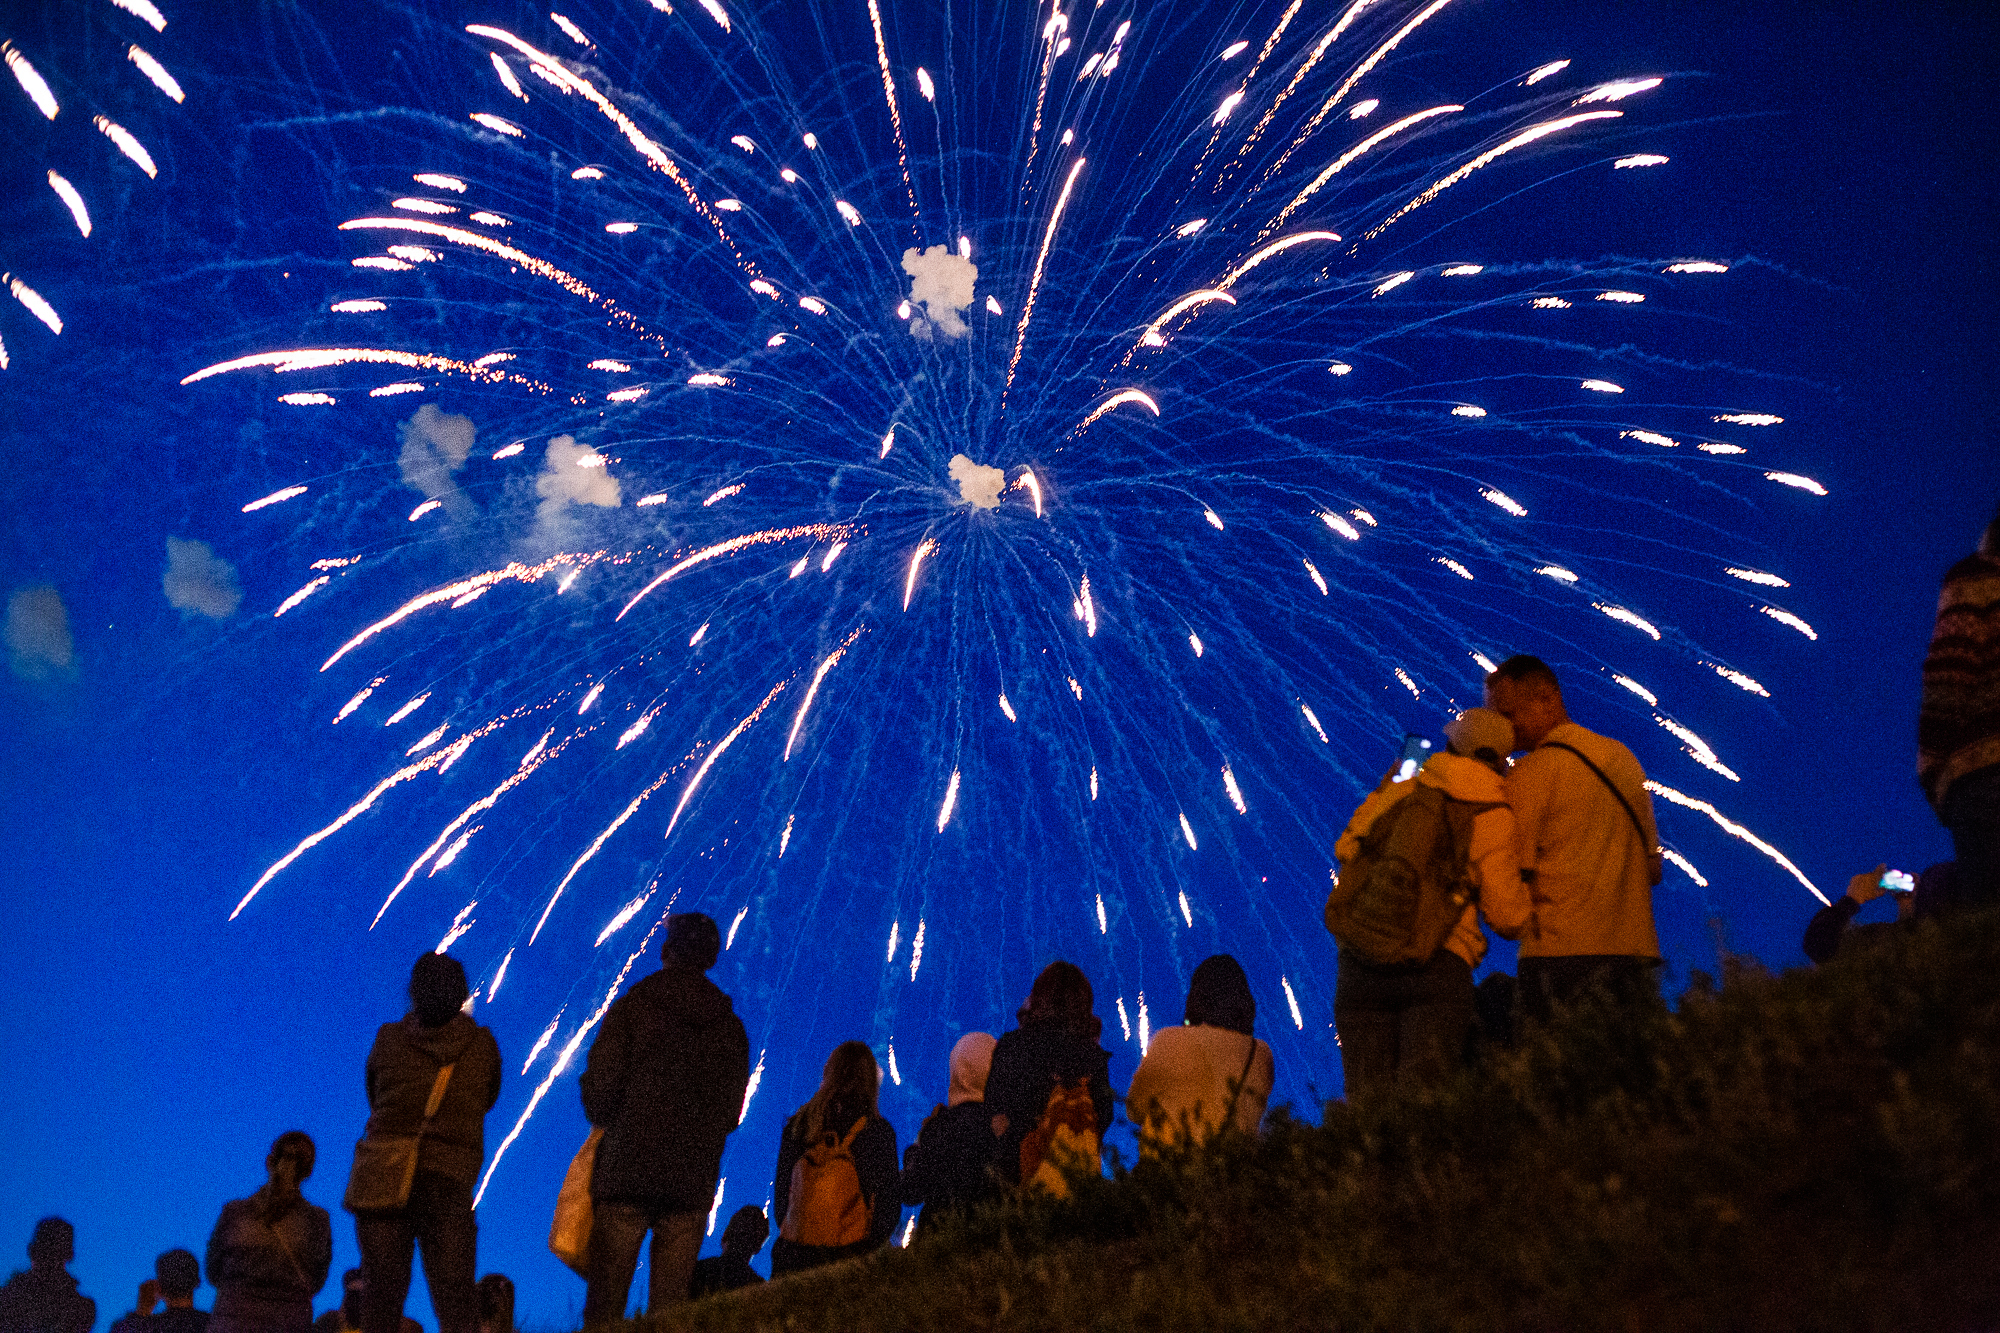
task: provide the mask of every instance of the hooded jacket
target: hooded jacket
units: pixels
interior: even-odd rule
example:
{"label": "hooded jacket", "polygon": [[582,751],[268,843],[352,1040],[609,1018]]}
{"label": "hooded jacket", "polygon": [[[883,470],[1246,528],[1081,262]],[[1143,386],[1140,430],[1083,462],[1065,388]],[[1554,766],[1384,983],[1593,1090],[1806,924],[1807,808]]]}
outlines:
{"label": "hooded jacket", "polygon": [[671,1214],[706,1210],[712,1202],[726,1139],[738,1124],[749,1075],[747,1034],[727,995],[700,971],[670,964],[637,984],[613,1004],[592,1047],[580,1082],[583,1106],[590,1123],[604,1130],[593,1168],[591,1193],[594,1200],[633,1203]]}
{"label": "hooded jacket", "polygon": [[1504,779],[1484,763],[1449,752],[1433,753],[1410,783],[1384,783],[1359,806],[1336,844],[1336,858],[1344,865],[1353,859],[1378,818],[1412,791],[1414,783],[1441,789],[1449,798],[1474,803],[1499,803],[1502,808],[1482,812],[1474,818],[1468,858],[1479,892],[1478,901],[1468,905],[1444,947],[1476,969],[1487,945],[1478,920],[1481,912],[1498,933],[1509,939],[1518,938],[1532,917],[1532,903],[1518,871],[1514,815],[1506,805],[1508,797]]}
{"label": "hooded jacket", "polygon": [[442,1175],[467,1184],[475,1183],[483,1158],[483,1118],[497,1102],[502,1077],[499,1048],[491,1032],[461,1012],[438,1028],[423,1028],[414,1014],[381,1027],[366,1063],[366,1085],[371,1114],[366,1131],[371,1135],[414,1135],[420,1130],[435,1077],[444,1064],[456,1064],[444,1096],[419,1148],[418,1171]]}

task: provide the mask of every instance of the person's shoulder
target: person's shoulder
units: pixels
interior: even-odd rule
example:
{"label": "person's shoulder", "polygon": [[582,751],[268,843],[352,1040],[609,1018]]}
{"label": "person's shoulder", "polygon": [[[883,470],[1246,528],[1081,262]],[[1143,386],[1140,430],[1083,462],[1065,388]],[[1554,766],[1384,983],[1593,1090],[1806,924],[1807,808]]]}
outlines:
{"label": "person's shoulder", "polygon": [[2000,557],[1976,551],[1955,563],[1944,575],[1943,584],[1950,585],[1956,583],[1962,584],[1990,580],[2000,583]]}

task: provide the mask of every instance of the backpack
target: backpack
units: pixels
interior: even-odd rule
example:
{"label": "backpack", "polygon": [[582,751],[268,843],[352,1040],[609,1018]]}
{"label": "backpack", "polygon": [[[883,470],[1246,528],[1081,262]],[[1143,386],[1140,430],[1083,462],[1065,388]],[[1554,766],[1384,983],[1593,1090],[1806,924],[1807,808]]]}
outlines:
{"label": "backpack", "polygon": [[1025,1186],[1038,1188],[1059,1198],[1069,1195],[1061,1167],[1087,1164],[1093,1172],[1099,1168],[1099,1133],[1088,1078],[1079,1078],[1055,1083],[1037,1125],[1023,1137],[1019,1152],[1020,1181]]}
{"label": "backpack", "polygon": [[1378,817],[1353,858],[1343,867],[1325,906],[1325,923],[1344,953],[1371,965],[1425,964],[1448,937],[1477,893],[1468,860],[1472,823],[1478,814],[1501,804],[1457,801],[1435,786],[1413,784],[1414,790]]}
{"label": "backpack", "polygon": [[780,1229],[781,1238],[802,1245],[818,1247],[841,1247],[865,1240],[868,1235],[873,1213],[862,1191],[852,1152],[852,1143],[867,1123],[867,1117],[860,1118],[843,1138],[827,1133],[798,1159],[792,1171],[787,1212]]}

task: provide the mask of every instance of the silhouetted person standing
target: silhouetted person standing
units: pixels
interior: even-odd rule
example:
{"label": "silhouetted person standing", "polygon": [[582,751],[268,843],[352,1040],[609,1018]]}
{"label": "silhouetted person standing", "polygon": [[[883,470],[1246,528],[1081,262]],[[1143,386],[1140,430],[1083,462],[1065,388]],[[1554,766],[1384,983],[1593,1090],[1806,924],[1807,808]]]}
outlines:
{"label": "silhouetted person standing", "polygon": [[312,1324],[312,1299],[325,1284],[332,1258],[331,1226],[326,1210],[303,1199],[299,1187],[312,1175],[316,1154],[312,1139],[301,1131],[280,1134],[266,1158],[267,1182],[251,1196],[226,1203],[208,1242],[205,1266],[217,1294],[207,1333],[306,1333]]}
{"label": "silhouetted person standing", "polygon": [[77,1280],[66,1269],[74,1257],[74,1229],[65,1219],[50,1217],[38,1221],[27,1249],[31,1267],[14,1273],[0,1289],[0,1333],[90,1333],[96,1318],[96,1303],[79,1292]]}
{"label": "silhouetted person standing", "polygon": [[161,1254],[156,1261],[157,1292],[165,1308],[149,1316],[143,1325],[144,1333],[207,1333],[211,1315],[194,1307],[193,1298],[201,1280],[200,1266],[196,1256],[186,1249],[177,1248]]}
{"label": "silhouetted person standing", "polygon": [[[414,1251],[420,1244],[425,1275],[441,1333],[476,1333],[479,1311],[476,1289],[477,1226],[472,1211],[472,1188],[483,1160],[483,1121],[498,1098],[501,1081],[500,1052],[492,1033],[461,1011],[470,991],[462,964],[445,954],[425,953],[413,964],[409,985],[411,1012],[398,1022],[382,1025],[366,1063],[366,1086],[371,1113],[366,1132],[371,1137],[421,1135],[408,1200],[401,1209],[355,1213],[364,1283],[363,1333],[400,1333]],[[441,1097],[435,1093],[441,1076],[445,1079]]]}
{"label": "silhouetted person standing", "polygon": [[1628,747],[1570,721],[1554,671],[1536,657],[1517,654],[1486,677],[1487,705],[1513,724],[1516,745],[1529,752],[1509,769],[1504,788],[1514,816],[1520,877],[1528,883],[1533,912],[1521,935],[1518,974],[1523,1010],[1537,1020],[1595,990],[1622,1002],[1637,1002],[1658,994],[1652,970],[1661,962],[1650,889],[1661,880],[1662,858],[1644,771]]}
{"label": "silhouetted person standing", "polygon": [[1933,635],[1923,669],[1918,745],[1918,777],[1939,819],[1952,835],[1958,867],[1948,908],[2000,901],[2000,514],[1985,529],[1979,549],[1953,566],[1944,577]]}
{"label": "silhouetted person standing", "polygon": [[747,1034],[727,995],[705,975],[720,954],[721,938],[716,922],[702,913],[671,915],[659,969],[614,1002],[589,1053],[579,1087],[587,1119],[602,1131],[590,1183],[594,1208],[584,1320],[587,1327],[623,1320],[641,1243],[652,1232],[648,1309],[654,1315],[688,1298],[689,1283],[703,1236],[702,1219],[713,1203],[725,1141],[740,1120],[749,1074]]}

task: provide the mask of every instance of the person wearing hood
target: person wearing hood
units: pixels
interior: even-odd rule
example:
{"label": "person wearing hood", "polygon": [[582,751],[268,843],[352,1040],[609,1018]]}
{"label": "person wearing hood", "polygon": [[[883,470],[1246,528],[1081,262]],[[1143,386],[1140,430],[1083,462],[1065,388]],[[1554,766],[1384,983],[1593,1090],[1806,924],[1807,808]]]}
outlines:
{"label": "person wearing hood", "polygon": [[603,1131],[593,1165],[590,1192],[594,1208],[583,1324],[590,1327],[623,1321],[641,1244],[651,1231],[648,1311],[654,1315],[688,1299],[689,1284],[703,1236],[703,1221],[715,1196],[725,1142],[740,1120],[749,1077],[748,1036],[727,994],[705,975],[722,951],[717,923],[701,912],[670,915],[660,968],[613,1003],[589,1052],[579,1088],[589,1123]]}
{"label": "person wearing hood", "polygon": [[[441,1333],[476,1333],[479,1310],[476,1289],[477,1232],[471,1193],[484,1157],[483,1120],[498,1099],[502,1075],[499,1047],[492,1033],[462,1012],[470,993],[463,965],[446,954],[424,953],[414,964],[408,985],[412,1011],[401,1020],[381,1026],[366,1063],[366,1089],[371,1112],[366,1132],[369,1137],[420,1136],[415,1174],[403,1208],[355,1213],[364,1280],[362,1333],[400,1333],[414,1252],[421,1245],[425,1276]],[[442,1094],[427,1118],[440,1076],[449,1067]]]}
{"label": "person wearing hood", "polygon": [[1377,966],[1342,950],[1336,983],[1335,1014],[1348,1099],[1368,1099],[1397,1085],[1437,1081],[1462,1061],[1476,1006],[1472,974],[1487,949],[1480,916],[1505,938],[1516,938],[1531,920],[1532,904],[1517,867],[1514,823],[1503,777],[1515,740],[1513,724],[1493,709],[1464,710],[1446,728],[1448,752],[1431,755],[1411,781],[1396,782],[1392,773],[1357,809],[1336,844],[1336,857],[1345,867],[1377,821],[1419,785],[1440,789],[1449,799],[1490,806],[1473,818],[1467,866],[1479,890],[1444,943],[1426,962]]}
{"label": "person wearing hood", "polygon": [[27,1249],[31,1267],[15,1272],[0,1289],[0,1333],[90,1333],[96,1317],[96,1301],[80,1293],[77,1280],[66,1268],[74,1258],[74,1229],[66,1219],[50,1216],[37,1222]]}
{"label": "person wearing hood", "polygon": [[992,1172],[996,1143],[983,1097],[997,1039],[986,1032],[971,1032],[960,1038],[950,1053],[948,1103],[935,1108],[922,1124],[917,1138],[906,1151],[901,1178],[903,1203],[920,1207],[915,1234],[922,1235],[935,1227],[939,1215],[991,1196],[998,1191]]}
{"label": "person wearing hood", "polygon": [[312,1299],[325,1285],[332,1258],[332,1234],[328,1211],[304,1199],[300,1187],[313,1173],[317,1150],[309,1135],[295,1129],[277,1137],[266,1158],[267,1181],[255,1194],[225,1204],[207,1245],[204,1266],[217,1294],[208,1324],[208,1333],[308,1333],[312,1320]]}
{"label": "person wearing hood", "polygon": [[1141,1149],[1150,1152],[1187,1138],[1200,1142],[1228,1129],[1253,1136],[1258,1131],[1274,1081],[1274,1058],[1269,1045],[1253,1036],[1257,1006],[1245,972],[1232,955],[1212,955],[1197,966],[1190,981],[1182,1026],[1164,1028],[1153,1034],[1127,1092],[1127,1113],[1140,1132]]}

